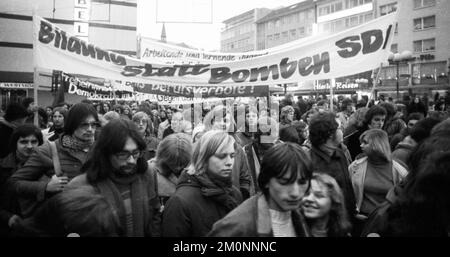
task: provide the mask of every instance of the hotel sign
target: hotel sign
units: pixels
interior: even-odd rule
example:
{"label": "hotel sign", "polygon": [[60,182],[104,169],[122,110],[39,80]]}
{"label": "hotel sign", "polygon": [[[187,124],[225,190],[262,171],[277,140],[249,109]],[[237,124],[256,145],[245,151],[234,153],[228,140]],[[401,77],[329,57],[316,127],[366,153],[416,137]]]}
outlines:
{"label": "hotel sign", "polygon": [[33,89],[33,83],[0,83],[0,88],[3,89]]}

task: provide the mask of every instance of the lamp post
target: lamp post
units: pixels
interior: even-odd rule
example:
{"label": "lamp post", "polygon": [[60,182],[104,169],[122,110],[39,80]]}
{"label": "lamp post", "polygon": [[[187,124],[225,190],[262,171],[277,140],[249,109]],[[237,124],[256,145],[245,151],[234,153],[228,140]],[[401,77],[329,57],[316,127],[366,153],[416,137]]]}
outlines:
{"label": "lamp post", "polygon": [[413,57],[411,52],[406,50],[401,53],[391,54],[388,58],[389,64],[392,65],[396,65],[396,86],[397,98],[399,101],[399,65],[402,64],[406,64],[411,61],[415,60],[415,57]]}

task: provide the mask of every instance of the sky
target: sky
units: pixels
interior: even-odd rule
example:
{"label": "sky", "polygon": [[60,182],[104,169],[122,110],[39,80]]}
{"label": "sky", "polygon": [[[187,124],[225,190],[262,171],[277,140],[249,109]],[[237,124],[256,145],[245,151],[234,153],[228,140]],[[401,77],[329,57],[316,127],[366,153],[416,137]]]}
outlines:
{"label": "sky", "polygon": [[193,47],[209,51],[220,51],[220,31],[224,26],[223,21],[230,18],[256,8],[267,8],[272,9],[283,6],[288,6],[304,0],[137,0],[138,5],[137,16],[137,32],[143,37],[148,37],[156,39],[160,39],[163,21],[167,21],[165,25],[167,41],[172,42],[179,43],[183,42]]}

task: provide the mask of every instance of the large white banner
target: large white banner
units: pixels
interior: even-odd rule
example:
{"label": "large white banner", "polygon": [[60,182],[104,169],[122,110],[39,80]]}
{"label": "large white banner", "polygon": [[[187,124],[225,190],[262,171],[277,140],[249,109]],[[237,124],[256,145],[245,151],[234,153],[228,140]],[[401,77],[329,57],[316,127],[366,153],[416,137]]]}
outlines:
{"label": "large white banner", "polygon": [[342,77],[374,69],[387,60],[392,39],[393,29],[396,19],[396,12],[381,17],[359,26],[324,38],[312,38],[296,45],[273,53],[249,59],[218,63],[204,63],[191,65],[167,64],[163,62],[148,62],[111,52],[77,38],[51,23],[39,17],[34,17],[34,50],[35,66],[43,68],[61,70],[68,73],[73,73],[118,80],[135,82],[137,86],[142,88],[149,87],[155,88],[164,87],[177,92],[186,91],[194,92],[197,86],[209,86],[208,90],[214,90],[213,86],[221,86],[230,93],[235,92],[239,88],[273,84],[296,83],[304,81]]}

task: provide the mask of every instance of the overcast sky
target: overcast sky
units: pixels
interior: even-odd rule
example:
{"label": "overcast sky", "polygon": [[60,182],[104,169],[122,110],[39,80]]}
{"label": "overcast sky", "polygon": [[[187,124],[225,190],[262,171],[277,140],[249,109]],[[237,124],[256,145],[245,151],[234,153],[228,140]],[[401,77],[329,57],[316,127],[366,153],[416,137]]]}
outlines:
{"label": "overcast sky", "polygon": [[143,36],[158,39],[160,39],[162,26],[162,21],[168,21],[165,25],[167,38],[167,41],[180,43],[183,42],[194,47],[210,51],[220,50],[220,31],[224,26],[222,22],[227,19],[255,8],[267,8],[271,9],[283,6],[288,6],[304,0],[138,0],[137,27],[137,31]]}

